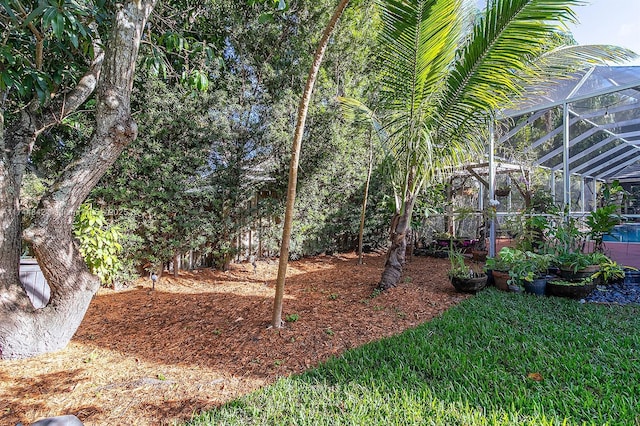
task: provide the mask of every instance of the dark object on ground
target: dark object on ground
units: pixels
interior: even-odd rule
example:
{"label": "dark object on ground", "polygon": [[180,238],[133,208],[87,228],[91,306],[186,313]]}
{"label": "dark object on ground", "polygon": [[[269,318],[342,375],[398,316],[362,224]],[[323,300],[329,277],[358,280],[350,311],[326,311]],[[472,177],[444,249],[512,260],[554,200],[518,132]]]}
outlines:
{"label": "dark object on ground", "polygon": [[45,418],[37,421],[31,424],[33,426],[83,426],[83,423],[74,415],[63,415],[65,416],[60,416]]}
{"label": "dark object on ground", "polygon": [[533,294],[540,296],[546,295],[546,285],[549,278],[547,276],[542,278],[537,278],[532,281],[524,281],[524,289],[526,293]]}

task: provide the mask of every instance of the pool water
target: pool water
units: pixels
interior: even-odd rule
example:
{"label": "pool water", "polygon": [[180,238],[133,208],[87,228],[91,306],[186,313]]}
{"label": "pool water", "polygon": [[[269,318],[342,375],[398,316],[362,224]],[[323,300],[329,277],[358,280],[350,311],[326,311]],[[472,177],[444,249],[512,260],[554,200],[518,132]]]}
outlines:
{"label": "pool water", "polygon": [[604,236],[603,240],[611,242],[640,242],[640,223],[628,223],[626,224],[616,225],[612,231],[608,234]]}

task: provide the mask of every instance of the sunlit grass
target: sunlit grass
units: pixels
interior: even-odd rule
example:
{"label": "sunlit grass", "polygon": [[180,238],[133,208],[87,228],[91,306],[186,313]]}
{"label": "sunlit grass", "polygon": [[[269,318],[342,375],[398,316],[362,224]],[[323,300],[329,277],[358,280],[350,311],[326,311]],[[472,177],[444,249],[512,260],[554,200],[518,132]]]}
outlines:
{"label": "sunlit grass", "polygon": [[640,329],[640,308],[583,304],[570,300],[511,294],[487,290],[451,309],[442,316],[403,334],[352,350],[302,375],[283,379],[273,385],[194,418],[189,425],[250,424],[334,425],[409,424],[458,425],[557,425],[566,424],[621,425],[640,423]]}

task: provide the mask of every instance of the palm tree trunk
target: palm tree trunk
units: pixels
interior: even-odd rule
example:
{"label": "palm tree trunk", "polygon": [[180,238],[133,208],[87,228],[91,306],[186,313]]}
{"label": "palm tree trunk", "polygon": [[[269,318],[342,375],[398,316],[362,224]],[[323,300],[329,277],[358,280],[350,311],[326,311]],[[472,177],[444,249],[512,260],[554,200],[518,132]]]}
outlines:
{"label": "palm tree trunk", "polygon": [[272,326],[279,329],[282,325],[282,312],[285,282],[290,242],[297,181],[297,172],[302,141],[308,109],[316,79],[330,37],[347,5],[350,0],[340,0],[340,1],[324,31],[315,53],[313,62],[309,73],[304,91],[298,108],[297,121],[292,148],[284,223],[281,244],[276,289],[272,319]]}
{"label": "palm tree trunk", "polygon": [[397,286],[400,282],[405,261],[407,243],[406,239],[410,229],[412,212],[415,202],[415,196],[412,194],[408,194],[405,201],[403,210],[395,213],[392,219],[390,229],[390,246],[388,250],[384,269],[378,288],[384,290]]}

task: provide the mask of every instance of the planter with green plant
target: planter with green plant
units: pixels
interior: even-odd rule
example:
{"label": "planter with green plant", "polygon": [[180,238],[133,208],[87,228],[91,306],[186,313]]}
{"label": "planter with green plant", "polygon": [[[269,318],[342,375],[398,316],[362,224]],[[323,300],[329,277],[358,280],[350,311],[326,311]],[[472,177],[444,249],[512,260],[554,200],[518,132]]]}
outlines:
{"label": "planter with green plant", "polygon": [[581,299],[589,295],[596,287],[596,283],[592,277],[588,277],[578,280],[553,279],[547,282],[546,290],[548,295],[561,297],[565,297],[577,299]]}
{"label": "planter with green plant", "polygon": [[505,291],[510,291],[509,286],[511,278],[510,272],[512,268],[516,267],[527,258],[523,251],[509,247],[503,247],[496,256],[487,258],[485,268],[487,271],[491,271],[496,288]]}
{"label": "planter with green plant", "polygon": [[577,252],[571,252],[563,253],[556,258],[556,260],[559,266],[561,277],[567,280],[578,280],[589,277],[593,277],[600,269],[600,265],[611,260],[601,252],[586,253],[575,251]]}
{"label": "planter with green plant", "polygon": [[471,267],[466,264],[464,254],[458,250],[449,250],[449,258],[451,266],[448,275],[452,284],[457,291],[461,292],[474,293],[483,289],[486,286],[488,275]]}
{"label": "planter with green plant", "polygon": [[523,259],[512,266],[509,272],[511,279],[510,284],[519,286],[523,288],[525,292],[538,295],[544,295],[547,281],[547,272],[551,262],[551,256],[547,254],[540,254],[529,251],[525,251]]}

